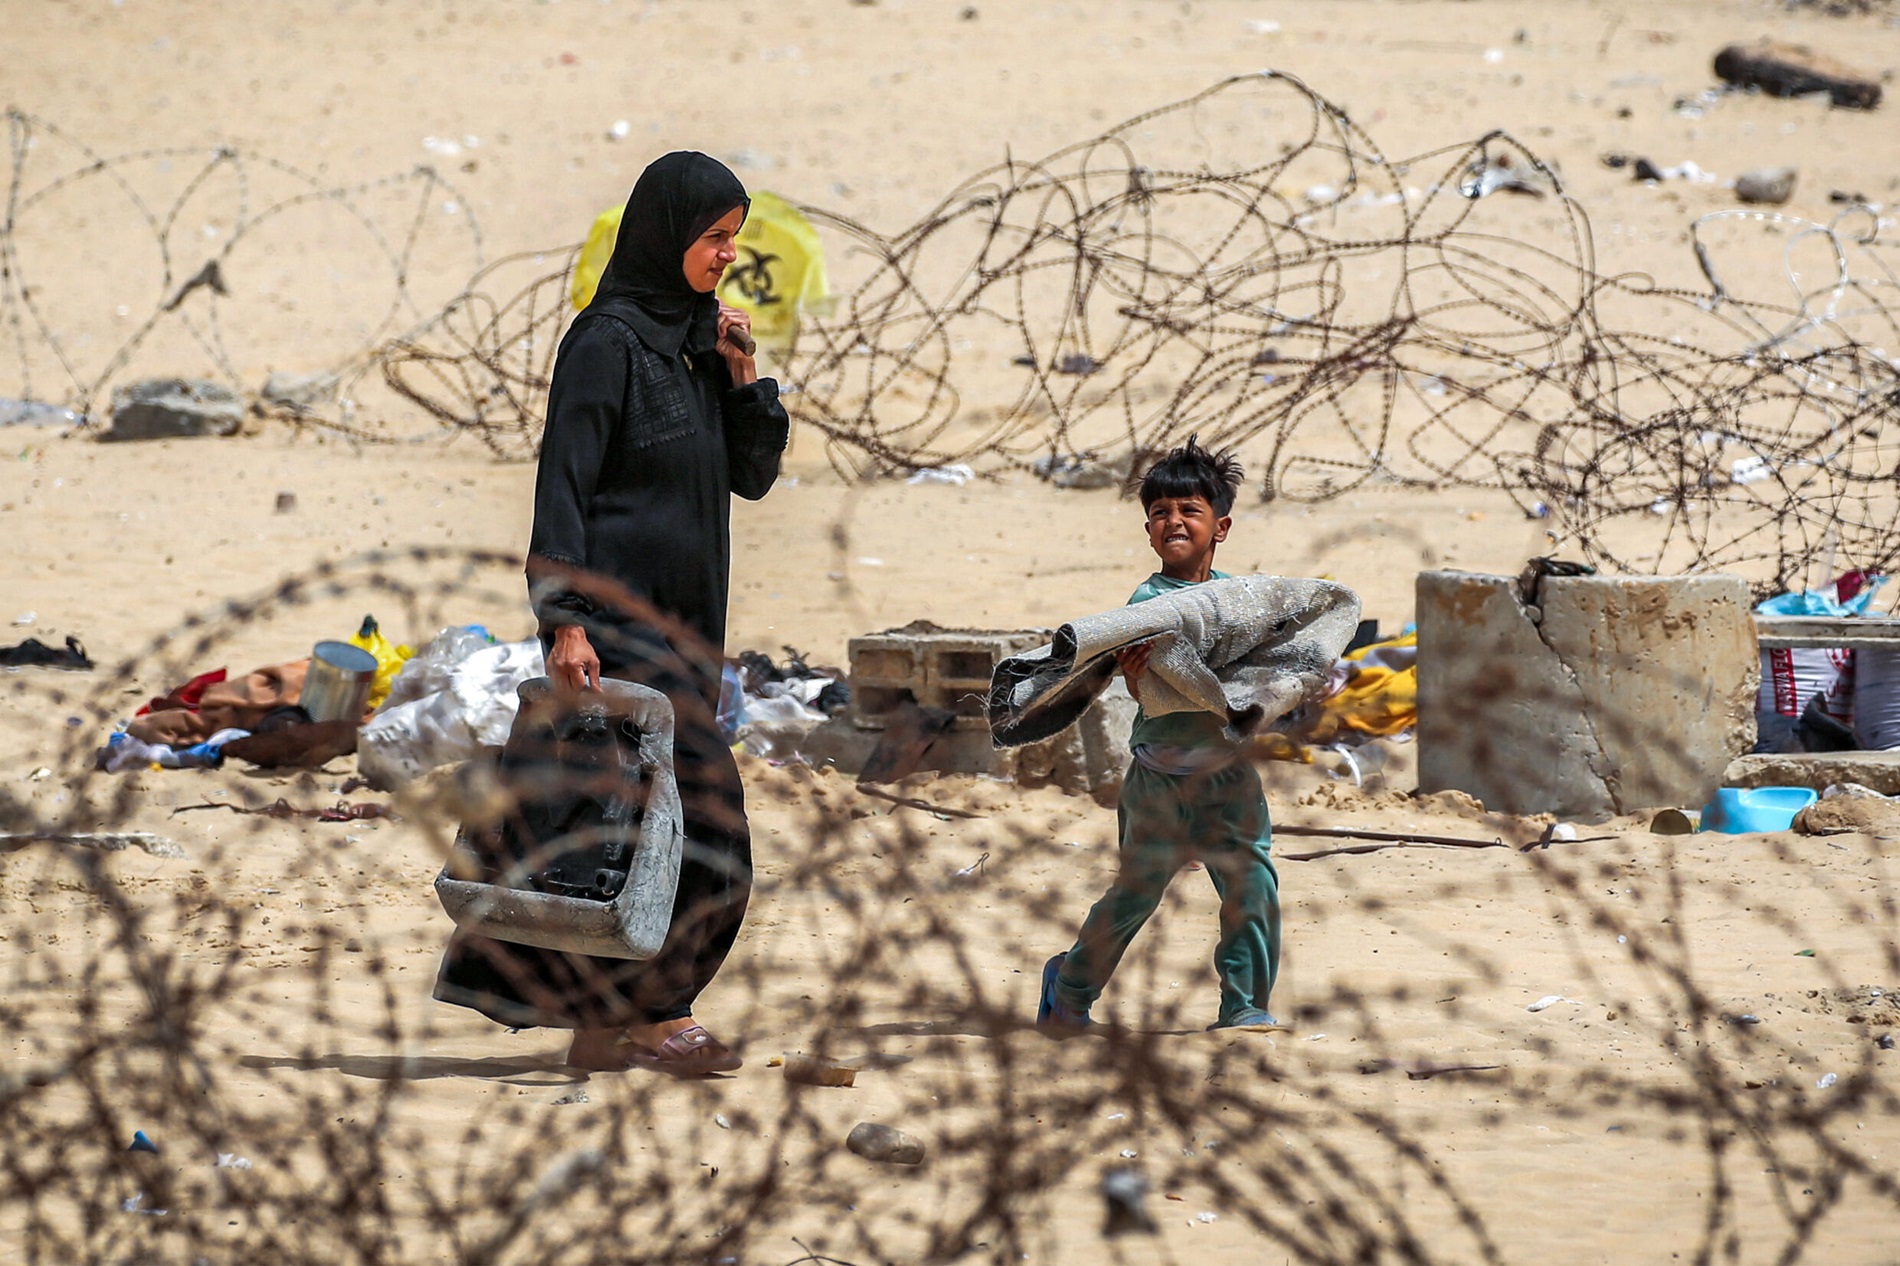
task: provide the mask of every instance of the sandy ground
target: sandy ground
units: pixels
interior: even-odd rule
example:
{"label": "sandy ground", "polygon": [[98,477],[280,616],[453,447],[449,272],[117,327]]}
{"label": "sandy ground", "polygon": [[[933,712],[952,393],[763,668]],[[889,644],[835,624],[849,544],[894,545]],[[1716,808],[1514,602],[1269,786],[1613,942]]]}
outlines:
{"label": "sandy ground", "polygon": [[[531,472],[468,443],[367,446],[271,424],[241,438],[108,446],[35,428],[0,432],[1,617],[47,642],[78,635],[103,667],[91,676],[22,671],[0,678],[0,779],[13,826],[126,824],[183,842],[187,858],[111,854],[107,887],[150,915],[131,939],[69,861],[44,844],[5,858],[0,946],[14,982],[7,1064],[30,1072],[140,1009],[139,956],[236,980],[200,1016],[229,1146],[259,1163],[232,1181],[303,1183],[313,1211],[279,1229],[322,1261],[375,1255],[341,1237],[327,1187],[283,1125],[375,1118],[399,1260],[478,1259],[421,1212],[433,1191],[473,1228],[495,1207],[484,1178],[612,1139],[623,1175],[679,1184],[617,1219],[627,1253],[790,1262],[807,1246],[853,1263],[937,1257],[1239,1261],[1375,1259],[1346,1233],[1364,1225],[1388,1247],[1408,1220],[1426,1260],[1677,1261],[1709,1243],[1743,1261],[1892,1262],[1900,1142],[1879,1035],[1895,1020],[1867,990],[1899,984],[1888,835],[1667,838],[1620,819],[1599,840],[1540,851],[1402,849],[1292,861],[1337,842],[1281,837],[1288,956],[1275,1004],[1288,1032],[1211,1035],[1213,893],[1186,874],[1105,1001],[1112,1036],[1059,1043],[997,1019],[1033,1015],[1035,978],[1113,870],[1114,813],[1086,799],[965,777],[917,780],[904,792],[977,817],[934,816],[862,796],[837,776],[745,762],[761,882],[742,943],[699,1014],[748,1057],[738,1075],[700,1084],[597,1075],[576,1105],[556,1034],[509,1032],[427,998],[445,921],[431,895],[443,824],[412,805],[402,823],[294,823],[175,808],[207,802],[330,804],[351,771],[89,774],[90,751],[142,699],[202,669],[288,660],[373,612],[401,638],[471,621],[513,638],[531,630],[514,564],[528,525]],[[1683,224],[1731,199],[1719,184],[1642,186],[1597,161],[1616,150],[1720,173],[1792,162],[1803,172],[1791,213],[1828,218],[1830,189],[1895,200],[1900,153],[1888,115],[1737,96],[1694,118],[1670,107],[1710,86],[1714,50],[1759,35],[1802,40],[1878,74],[1900,64],[1900,25],[1743,3],[1080,3],[420,4],[1,3],[8,102],[102,154],[229,143],[344,185],[439,162],[490,258],[573,243],[653,155],[688,145],[734,160],[747,182],[892,230],[1004,153],[1042,154],[1236,73],[1273,65],[1339,102],[1393,154],[1418,153],[1506,127],[1558,166],[1592,219],[1599,270],[1695,281]],[[1006,475],[961,486],[846,483],[803,431],[771,496],[736,508],[731,649],[791,647],[839,663],[848,637],[917,619],[994,628],[1042,627],[1118,602],[1151,568],[1130,502]],[[1337,577],[1390,629],[1411,619],[1413,575],[1425,565],[1514,573],[1547,539],[1503,494],[1382,490],[1311,506],[1241,503],[1222,567]],[[1400,748],[1386,789],[1354,792],[1329,764],[1268,769],[1276,821],[1530,842],[1546,823],[1493,818],[1459,797],[1410,798]],[[241,1210],[184,1226],[116,1214],[130,1177],[105,1182],[100,1225],[58,1193],[24,1200],[18,1169],[0,1226],[74,1246],[85,1260],[222,1260],[262,1234]],[[316,239],[276,265],[277,316],[227,339],[245,381],[307,368],[337,329],[365,319],[330,290],[344,242]],[[87,255],[57,274],[70,356],[93,369],[124,336],[114,305],[150,303],[150,261],[83,234]],[[105,1151],[52,1142],[51,1122],[103,1119],[70,1080],[42,1093],[7,1149],[105,1173]],[[1161,1236],[1101,1242],[1100,1171],[1125,1161],[1148,1170]],[[900,1123],[934,1144],[918,1172],[873,1168],[837,1147],[856,1120]],[[853,1089],[789,1088],[771,1058],[820,1047],[866,1066]],[[1022,1198],[1020,1243],[979,1220],[967,1244],[946,1236],[1003,1174]],[[539,1224],[504,1260],[625,1260]],[[733,1240],[720,1238],[773,1173],[787,1186]],[[114,1124],[169,1121],[164,1105],[135,1100],[103,1109]],[[410,279],[424,307],[466,281],[466,270]],[[340,582],[269,599],[281,581],[330,564]],[[204,1169],[209,1139],[174,1140],[166,1164]],[[964,395],[1001,390],[1004,368],[975,363]],[[0,1260],[28,1260],[25,1237],[0,1232]],[[1058,1171],[1012,1170],[1048,1142]],[[1810,1205],[1825,1210],[1809,1240],[1788,1229]],[[459,138],[453,160],[422,139]]]}

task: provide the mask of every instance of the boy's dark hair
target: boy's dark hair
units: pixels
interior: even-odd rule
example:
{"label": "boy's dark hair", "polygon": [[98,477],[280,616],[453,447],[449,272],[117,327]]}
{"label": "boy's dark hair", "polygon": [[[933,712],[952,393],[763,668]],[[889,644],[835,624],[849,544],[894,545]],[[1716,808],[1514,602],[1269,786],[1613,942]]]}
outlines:
{"label": "boy's dark hair", "polygon": [[1243,477],[1243,469],[1231,449],[1212,453],[1198,445],[1197,436],[1190,436],[1185,444],[1170,451],[1151,466],[1141,480],[1138,495],[1145,509],[1162,498],[1203,497],[1220,517],[1231,513]]}

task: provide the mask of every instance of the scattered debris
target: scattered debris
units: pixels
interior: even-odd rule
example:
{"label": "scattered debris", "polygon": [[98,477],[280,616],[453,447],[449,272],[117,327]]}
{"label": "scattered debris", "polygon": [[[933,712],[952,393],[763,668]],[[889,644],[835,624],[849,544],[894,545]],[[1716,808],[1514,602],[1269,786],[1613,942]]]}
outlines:
{"label": "scattered debris", "polygon": [[787,1053],[782,1061],[786,1080],[800,1084],[833,1087],[852,1087],[858,1070],[857,1066],[795,1053]]}
{"label": "scattered debris", "polygon": [[1714,71],[1723,81],[1741,87],[1757,88],[1776,97],[1792,97],[1825,92],[1834,106],[1871,110],[1879,105],[1883,90],[1876,78],[1853,70],[1806,47],[1765,40],[1753,46],[1731,45],[1724,48],[1714,58]]}
{"label": "scattered debris", "polygon": [[50,667],[73,670],[91,670],[95,666],[77,638],[68,635],[63,649],[51,648],[35,638],[29,638],[15,646],[0,648],[0,667]]}
{"label": "scattered debris", "polygon": [[918,770],[930,748],[939,738],[950,732],[956,718],[950,710],[906,703],[890,715],[876,746],[859,775],[859,784],[895,782]]}
{"label": "scattered debris", "polygon": [[1120,1166],[1107,1170],[1102,1176],[1100,1190],[1105,1202],[1105,1214],[1101,1233],[1106,1239],[1129,1233],[1157,1234],[1160,1229],[1144,1203],[1151,1187],[1144,1175],[1133,1167]]}
{"label": "scattered debris", "polygon": [[1108,464],[1099,461],[1094,453],[1051,454],[1037,459],[1031,467],[1034,474],[1060,488],[1082,490],[1117,487],[1127,480],[1131,464],[1126,458]]}
{"label": "scattered debris", "polygon": [[568,1106],[589,1103],[589,1097],[584,1088],[577,1088],[551,1101],[554,1106]]}
{"label": "scattered debris", "polygon": [[941,818],[970,819],[979,819],[988,815],[977,812],[938,805],[918,798],[898,795],[860,781],[856,788],[859,793],[887,801],[899,806],[928,812]]}
{"label": "scattered debris", "polygon": [[918,468],[912,472],[906,482],[911,485],[930,484],[944,484],[960,487],[976,477],[972,467],[966,464],[954,464],[945,466]]}
{"label": "scattered debris", "polygon": [[1693,834],[1696,829],[1696,823],[1685,811],[1674,808],[1666,808],[1657,813],[1649,825],[1650,832],[1654,834],[1671,835],[1684,835]]}
{"label": "scattered debris", "polygon": [[1555,182],[1546,171],[1532,166],[1520,166],[1508,155],[1501,154],[1491,158],[1480,157],[1474,160],[1460,181],[1459,192],[1464,198],[1475,200],[1500,191],[1543,197],[1555,192]]}
{"label": "scattered debris", "polygon": [[143,381],[116,388],[111,399],[112,426],[98,437],[106,441],[126,441],[197,436],[228,436],[236,433],[242,425],[245,408],[237,392],[224,385],[206,380],[157,379]]}
{"label": "scattered debris", "polygon": [[324,372],[300,375],[277,372],[268,376],[259,393],[260,403],[299,415],[310,412],[318,406],[335,401],[339,382],[337,374]]}
{"label": "scattered debris", "polygon": [[1528,1005],[1525,1010],[1534,1013],[1541,1012],[1558,1003],[1568,1001],[1561,995],[1547,995]]}
{"label": "scattered debris", "polygon": [[1797,179],[1797,169],[1786,167],[1754,170],[1736,177],[1734,186],[1737,197],[1741,202],[1749,204],[1780,205],[1787,202],[1792,195]]}
{"label": "scattered debris", "polygon": [[846,1139],[846,1147],[856,1154],[876,1162],[912,1165],[920,1164],[924,1160],[926,1150],[923,1142],[896,1128],[869,1122],[861,1122],[852,1129]]}
{"label": "scattered debris", "polygon": [[43,402],[0,397],[0,426],[42,426],[55,425],[78,426],[86,424],[86,417],[75,411]]}
{"label": "scattered debris", "polygon": [[181,859],[187,856],[183,846],[174,841],[146,832],[106,833],[69,833],[28,831],[13,833],[0,833],[0,853],[15,851],[33,843],[70,844],[111,852],[136,847],[155,857]]}
{"label": "scattered debris", "polygon": [[1428,1080],[1439,1076],[1467,1072],[1479,1072],[1500,1071],[1505,1067],[1500,1064],[1442,1063],[1420,1060],[1381,1059],[1361,1061],[1356,1068],[1363,1075],[1372,1075],[1394,1069],[1404,1071],[1410,1080]]}
{"label": "scattered debris", "polygon": [[203,803],[179,806],[171,811],[173,816],[187,811],[224,809],[238,814],[266,816],[277,819],[308,819],[327,822],[345,822],[378,819],[401,820],[389,805],[375,802],[350,803],[343,800],[328,808],[297,808],[281,798],[269,805],[257,807],[207,801]]}

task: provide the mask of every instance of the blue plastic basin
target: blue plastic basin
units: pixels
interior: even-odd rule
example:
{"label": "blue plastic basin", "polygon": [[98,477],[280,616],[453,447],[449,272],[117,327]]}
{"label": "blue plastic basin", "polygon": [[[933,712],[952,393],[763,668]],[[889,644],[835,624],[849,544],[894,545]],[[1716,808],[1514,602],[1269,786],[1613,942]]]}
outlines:
{"label": "blue plastic basin", "polygon": [[1790,829],[1800,811],[1817,800],[1817,793],[1812,788],[1770,787],[1748,789],[1724,787],[1718,788],[1712,800],[1702,810],[1700,830],[1731,834],[1784,831]]}

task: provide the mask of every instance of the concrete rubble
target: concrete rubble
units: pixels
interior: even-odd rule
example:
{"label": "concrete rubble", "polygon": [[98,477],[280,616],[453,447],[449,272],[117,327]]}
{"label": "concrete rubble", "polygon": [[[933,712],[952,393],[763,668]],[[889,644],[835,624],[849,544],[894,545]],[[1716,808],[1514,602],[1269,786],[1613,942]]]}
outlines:
{"label": "concrete rubble", "polygon": [[1495,811],[1524,814],[1547,812],[1589,822],[1647,807],[1700,805],[1709,798],[1732,759],[1752,746],[1759,654],[1747,587],[1731,576],[1643,577],[1545,576],[1534,607],[1521,600],[1517,579],[1452,571],[1428,571],[1417,581],[1419,791],[1463,790]]}

